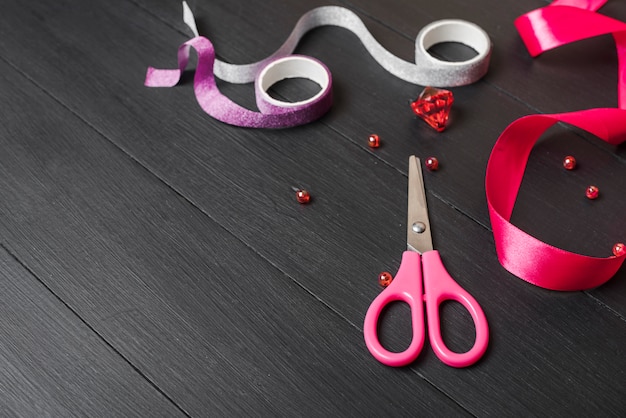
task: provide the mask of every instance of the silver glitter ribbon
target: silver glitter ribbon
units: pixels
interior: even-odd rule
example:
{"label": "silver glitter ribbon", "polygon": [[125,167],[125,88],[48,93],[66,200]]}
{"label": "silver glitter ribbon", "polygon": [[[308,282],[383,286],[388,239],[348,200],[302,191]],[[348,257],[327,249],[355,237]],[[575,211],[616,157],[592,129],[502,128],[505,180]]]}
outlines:
{"label": "silver glitter ribbon", "polygon": [[[435,21],[426,26],[418,33],[415,44],[415,63],[408,62],[392,54],[376,41],[360,18],[351,10],[338,6],[324,6],[310,10],[299,19],[291,33],[281,47],[266,59],[254,63],[240,65],[232,64],[216,59],[214,69],[215,75],[222,80],[232,83],[251,83],[263,67],[277,58],[291,55],[302,37],[310,30],[326,25],[342,27],[354,33],[377,62],[390,73],[401,79],[414,84],[425,86],[452,87],[470,84],[477,81],[485,75],[488,69],[492,46],[487,33],[477,25],[467,21],[458,19],[448,19]],[[445,42],[454,42],[463,44],[475,50],[477,55],[468,60],[456,62],[439,60],[427,52],[433,45]],[[192,13],[187,4],[183,1],[183,19],[197,37],[198,33]]]}

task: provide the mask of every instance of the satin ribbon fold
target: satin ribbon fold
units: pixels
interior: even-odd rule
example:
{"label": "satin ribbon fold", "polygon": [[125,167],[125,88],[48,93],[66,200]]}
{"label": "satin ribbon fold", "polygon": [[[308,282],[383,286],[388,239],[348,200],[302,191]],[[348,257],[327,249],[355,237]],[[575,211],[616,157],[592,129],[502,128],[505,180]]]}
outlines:
{"label": "satin ribbon fold", "polygon": [[596,287],[606,282],[618,271],[626,257],[597,258],[566,251],[543,242],[510,223],[510,219],[529,156],[534,145],[544,131],[558,122],[564,122],[588,131],[608,143],[615,145],[626,141],[625,111],[618,109],[608,108],[606,109],[594,109],[577,112],[547,115],[531,115],[518,119],[506,128],[494,146],[488,163],[485,184],[489,210],[499,261],[509,272],[535,285],[549,289],[565,291],[582,290]]}
{"label": "satin ribbon fold", "polygon": [[615,40],[618,58],[618,107],[623,108],[626,104],[626,23],[608,17],[595,12],[608,0],[557,0],[548,6],[530,12],[517,18],[514,23],[531,56],[535,57],[544,52],[572,42],[602,35],[611,34]]}
{"label": "satin ribbon fold", "polygon": [[611,33],[615,39],[619,60],[619,108],[602,108],[548,115],[530,115],[519,119],[510,124],[500,136],[493,149],[488,162],[485,185],[489,210],[499,262],[511,273],[535,285],[554,290],[569,291],[590,289],[605,283],[619,270],[626,258],[626,254],[604,258],[591,257],[563,250],[550,245],[523,231],[509,222],[531,150],[538,138],[550,127],[560,121],[588,131],[607,143],[617,145],[626,141],[626,83],[626,24],[595,13],[608,0],[557,0],[546,7],[532,11],[516,19],[515,24],[532,57],[551,49],[586,38]]}

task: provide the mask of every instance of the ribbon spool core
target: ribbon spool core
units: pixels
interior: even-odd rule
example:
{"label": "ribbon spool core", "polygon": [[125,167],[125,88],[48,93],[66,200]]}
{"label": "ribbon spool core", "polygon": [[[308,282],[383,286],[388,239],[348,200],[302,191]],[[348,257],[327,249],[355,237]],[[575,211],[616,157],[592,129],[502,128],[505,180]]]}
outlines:
{"label": "ribbon spool core", "polygon": [[[469,64],[483,60],[490,54],[491,44],[489,37],[485,31],[478,26],[470,22],[457,19],[445,19],[433,22],[424,27],[419,33],[416,45],[421,55],[437,61],[438,65],[456,66]],[[435,57],[427,51],[435,44],[453,42],[462,44],[474,50],[478,54],[467,60],[457,61],[444,61]]]}
{"label": "ribbon spool core", "polygon": [[[263,96],[263,100],[275,106],[284,108],[288,108],[300,106],[317,101],[330,87],[330,74],[327,68],[318,60],[308,57],[297,55],[292,55],[275,60],[262,69],[257,78],[257,84],[259,88],[259,93]],[[288,78],[303,78],[311,80],[320,86],[320,91],[309,99],[296,102],[287,102],[276,99],[270,96],[267,92],[271,86],[280,81]]]}

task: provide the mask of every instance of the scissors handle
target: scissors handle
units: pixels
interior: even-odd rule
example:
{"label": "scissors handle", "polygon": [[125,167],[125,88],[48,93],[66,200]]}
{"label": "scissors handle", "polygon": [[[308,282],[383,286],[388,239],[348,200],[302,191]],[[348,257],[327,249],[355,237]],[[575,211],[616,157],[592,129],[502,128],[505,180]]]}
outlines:
{"label": "scissors handle", "polygon": [[[487,348],[489,337],[488,324],[484,313],[478,302],[449,275],[442,262],[438,251],[434,250],[422,253],[422,259],[427,321],[430,340],[433,350],[442,362],[453,367],[466,367],[472,365],[481,358]],[[450,350],[446,345],[441,335],[440,306],[446,299],[461,303],[469,312],[474,323],[476,335],[473,347],[465,353],[457,353]]]}
{"label": "scissors handle", "polygon": [[[400,367],[411,363],[419,356],[425,340],[422,276],[422,266],[420,253],[411,251],[404,251],[400,267],[395,277],[389,286],[378,295],[371,304],[365,316],[364,325],[364,338],[367,346],[372,355],[380,362],[389,366]],[[412,341],[406,350],[402,352],[391,352],[384,348],[378,339],[378,324],[381,313],[386,306],[395,301],[405,302],[409,305],[411,313]]]}

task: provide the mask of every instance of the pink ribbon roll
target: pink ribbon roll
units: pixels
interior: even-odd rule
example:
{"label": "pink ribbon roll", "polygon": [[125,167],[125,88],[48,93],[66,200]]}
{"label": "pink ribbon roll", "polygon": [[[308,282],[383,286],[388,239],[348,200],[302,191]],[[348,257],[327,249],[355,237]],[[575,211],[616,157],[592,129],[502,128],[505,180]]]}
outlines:
{"label": "pink ribbon roll", "polygon": [[515,24],[531,55],[535,56],[558,46],[597,35],[611,33],[616,41],[620,65],[618,86],[620,108],[603,108],[549,115],[532,115],[521,118],[509,125],[501,135],[493,148],[487,167],[485,188],[499,262],[511,273],[533,284],[549,289],[567,291],[590,289],[606,282],[618,271],[626,258],[626,254],[605,258],[589,257],[560,249],[541,241],[511,224],[510,219],[531,149],[544,131],[557,122],[564,122],[588,131],[608,143],[616,145],[626,141],[626,110],[622,109],[626,102],[626,24],[595,13],[607,0],[558,0],[546,7],[535,10],[518,18]]}

